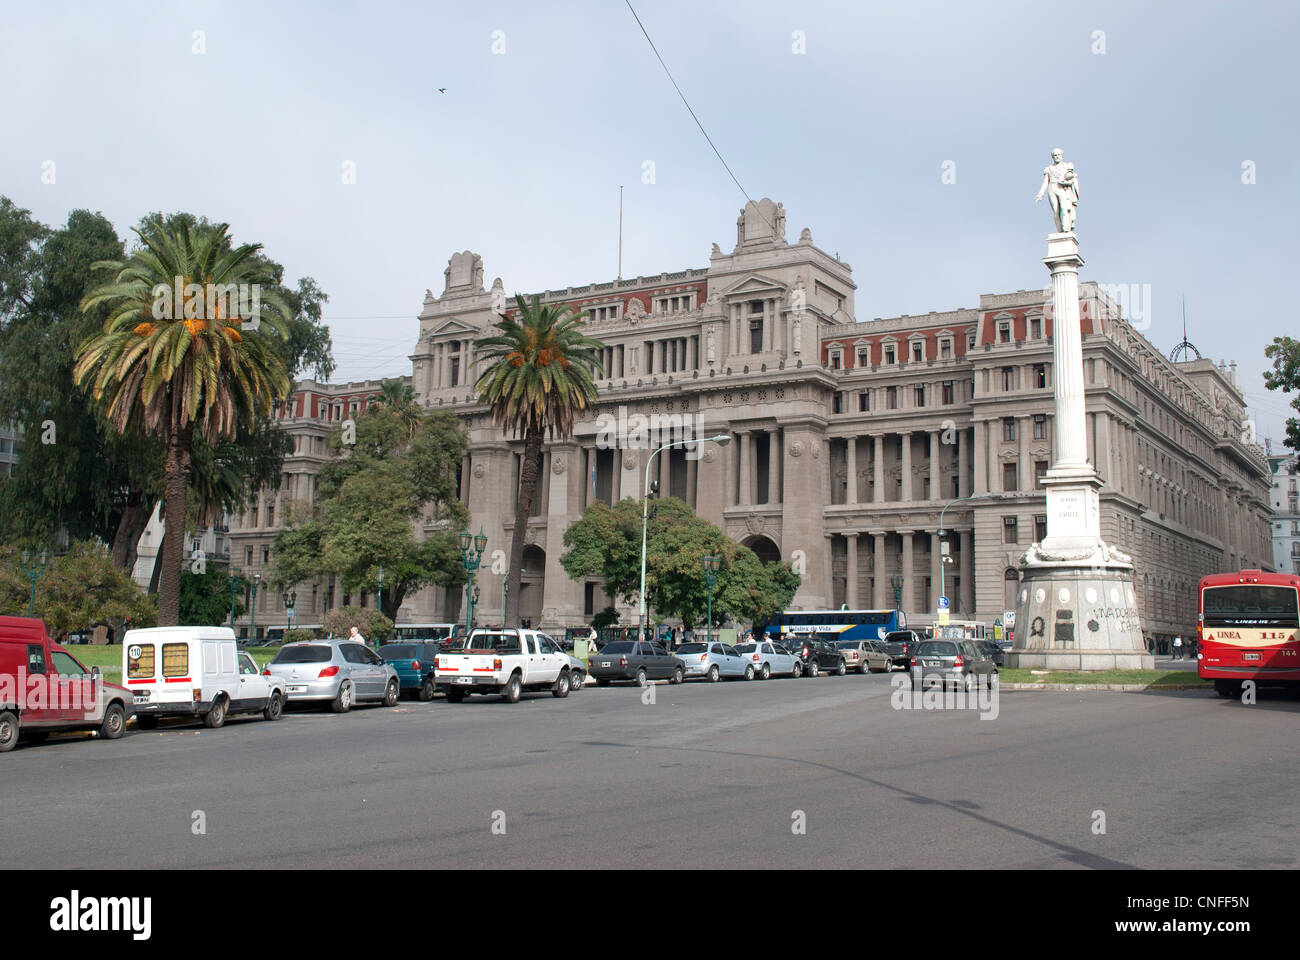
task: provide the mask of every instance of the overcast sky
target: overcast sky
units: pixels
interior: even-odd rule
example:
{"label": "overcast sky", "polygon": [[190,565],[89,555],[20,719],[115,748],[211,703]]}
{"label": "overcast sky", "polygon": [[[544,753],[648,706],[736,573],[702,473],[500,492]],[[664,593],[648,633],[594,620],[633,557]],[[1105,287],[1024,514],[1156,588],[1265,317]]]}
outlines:
{"label": "overcast sky", "polygon": [[[511,293],[605,281],[616,277],[619,185],[625,186],[623,276],[707,267],[711,242],[730,252],[743,196],[688,114],[623,0],[496,3],[109,2],[90,4],[0,2],[0,58],[3,74],[0,192],[54,226],[79,206],[104,213],[123,235],[147,212],[185,210],[230,223],[238,241],[260,241],[291,277],[313,276],[326,292],[340,380],[407,373],[425,288],[440,294],[449,254],[470,248]],[[1287,401],[1262,387],[1263,348],[1275,335],[1300,333],[1289,288],[1297,272],[1299,3],[973,3],[632,0],[638,14],[705,128],[750,197],[783,201],[792,243],[807,225],[816,244],[853,265],[858,320],[977,305],[979,294],[1045,286],[1044,238],[1052,226],[1046,202],[1032,203],[1051,148],[1060,145],[1079,171],[1082,278],[1150,289],[1149,338],[1166,353],[1181,339],[1181,300],[1185,295],[1189,338],[1208,356],[1236,361],[1261,435],[1280,440]],[[344,184],[345,163],[355,164],[355,183]]]}

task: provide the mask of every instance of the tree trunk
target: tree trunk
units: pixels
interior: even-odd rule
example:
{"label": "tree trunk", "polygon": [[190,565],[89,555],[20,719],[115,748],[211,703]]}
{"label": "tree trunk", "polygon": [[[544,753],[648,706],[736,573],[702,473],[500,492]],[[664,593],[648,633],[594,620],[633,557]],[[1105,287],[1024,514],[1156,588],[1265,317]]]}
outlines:
{"label": "tree trunk", "polygon": [[164,506],[166,519],[162,547],[162,568],[159,581],[158,626],[171,626],[179,624],[180,583],[187,511],[188,478],[190,466],[190,445],[192,430],[186,429],[173,432],[168,441],[164,470]]}
{"label": "tree trunk", "polygon": [[111,560],[114,566],[129,577],[132,573],[137,557],[138,541],[147,526],[151,516],[153,503],[146,499],[142,491],[131,490],[119,521],[112,548]]}
{"label": "tree trunk", "polygon": [[540,469],[543,432],[539,429],[528,429],[525,435],[525,448],[521,465],[520,489],[518,495],[511,549],[508,580],[509,592],[504,627],[518,626],[520,621],[519,612],[522,560],[528,519],[532,512],[532,503]]}

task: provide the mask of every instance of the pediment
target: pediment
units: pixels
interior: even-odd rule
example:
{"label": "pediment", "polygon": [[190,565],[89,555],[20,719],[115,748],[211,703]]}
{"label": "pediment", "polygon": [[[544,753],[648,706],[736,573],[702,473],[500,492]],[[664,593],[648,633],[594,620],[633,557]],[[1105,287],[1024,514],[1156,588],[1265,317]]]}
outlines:
{"label": "pediment", "polygon": [[729,299],[741,297],[748,294],[761,293],[783,295],[787,289],[786,285],[774,279],[757,274],[749,274],[739,280],[722,291],[722,296]]}
{"label": "pediment", "polygon": [[464,321],[454,318],[447,318],[431,331],[427,336],[432,339],[439,339],[445,337],[452,338],[466,335],[476,337],[482,334],[480,330]]}

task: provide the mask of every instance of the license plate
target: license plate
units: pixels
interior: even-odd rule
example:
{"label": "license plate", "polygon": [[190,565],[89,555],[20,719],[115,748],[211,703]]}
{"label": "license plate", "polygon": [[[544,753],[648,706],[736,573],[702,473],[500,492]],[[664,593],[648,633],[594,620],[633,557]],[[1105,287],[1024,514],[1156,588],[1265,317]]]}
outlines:
{"label": "license plate", "polygon": [[942,661],[932,660],[924,661],[924,666],[939,667],[943,666]]}
{"label": "license plate", "polygon": [[1261,661],[1261,654],[1257,652],[1249,653],[1242,653],[1242,661]]}
{"label": "license plate", "polygon": [[305,685],[291,685],[287,686],[287,693],[302,693],[306,692],[307,688]]}
{"label": "license plate", "polygon": [[458,677],[455,681],[459,684],[472,684],[474,678],[470,677]]}
{"label": "license plate", "polygon": [[612,664],[608,661],[604,661],[600,663],[601,668],[602,667],[610,667],[611,665]]}
{"label": "license plate", "polygon": [[142,704],[147,702],[147,697],[146,697],[137,694],[134,698],[134,704]]}

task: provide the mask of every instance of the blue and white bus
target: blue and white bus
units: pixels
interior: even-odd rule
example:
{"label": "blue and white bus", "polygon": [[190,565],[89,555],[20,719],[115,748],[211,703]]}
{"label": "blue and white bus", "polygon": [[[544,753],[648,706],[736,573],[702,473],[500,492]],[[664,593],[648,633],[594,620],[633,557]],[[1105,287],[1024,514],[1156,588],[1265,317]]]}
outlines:
{"label": "blue and white bus", "polygon": [[786,611],[776,616],[766,627],[766,633],[774,639],[796,634],[814,634],[829,642],[868,640],[882,640],[888,633],[907,628],[906,616],[902,610],[881,609],[877,610],[824,610]]}

